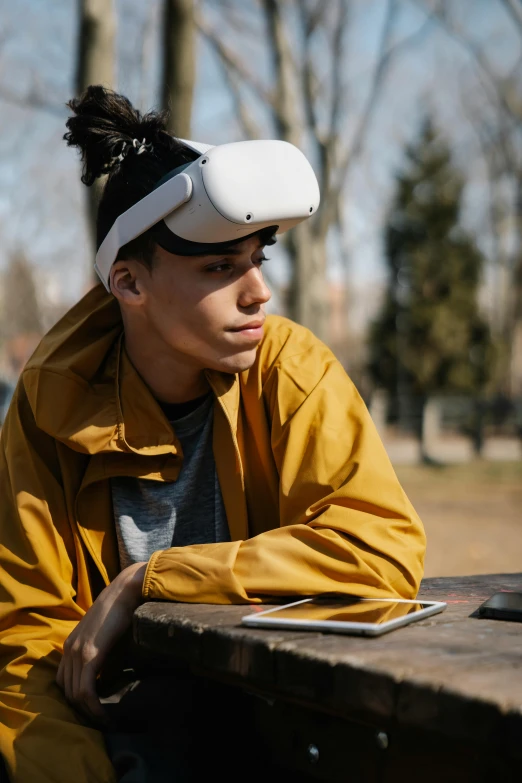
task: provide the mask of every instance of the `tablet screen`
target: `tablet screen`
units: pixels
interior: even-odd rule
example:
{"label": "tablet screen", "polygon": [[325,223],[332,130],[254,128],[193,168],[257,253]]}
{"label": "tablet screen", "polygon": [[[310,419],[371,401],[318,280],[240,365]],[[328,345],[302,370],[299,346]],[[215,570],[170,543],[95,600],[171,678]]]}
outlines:
{"label": "tablet screen", "polygon": [[319,597],[296,605],[282,608],[270,613],[274,619],[309,620],[381,624],[421,610],[429,605],[418,602],[404,603],[391,601],[383,601],[376,599],[342,598],[323,598]]}

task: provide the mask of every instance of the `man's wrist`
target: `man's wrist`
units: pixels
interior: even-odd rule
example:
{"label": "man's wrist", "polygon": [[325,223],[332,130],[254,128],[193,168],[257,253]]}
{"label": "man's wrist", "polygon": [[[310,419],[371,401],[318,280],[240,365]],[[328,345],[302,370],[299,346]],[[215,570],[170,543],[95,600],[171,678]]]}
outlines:
{"label": "man's wrist", "polygon": [[142,601],[142,595],[143,583],[148,562],[140,562],[129,566],[120,573],[119,578],[124,583],[123,592],[125,600],[134,606],[138,606]]}

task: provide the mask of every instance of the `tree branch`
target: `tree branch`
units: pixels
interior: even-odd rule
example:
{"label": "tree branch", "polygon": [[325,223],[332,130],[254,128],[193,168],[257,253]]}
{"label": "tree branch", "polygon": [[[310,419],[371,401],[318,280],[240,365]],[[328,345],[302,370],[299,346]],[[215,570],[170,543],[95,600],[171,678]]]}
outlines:
{"label": "tree branch", "polygon": [[516,0],[502,0],[503,4],[512,17],[519,28],[522,33],[522,5]]}
{"label": "tree branch", "polygon": [[364,110],[350,147],[346,150],[339,166],[339,182],[337,188],[341,188],[348,169],[353,159],[359,154],[382,87],[384,83],[386,74],[392,63],[401,52],[419,42],[429,30],[434,17],[433,13],[428,15],[425,22],[414,32],[386,49],[397,8],[397,0],[389,0],[389,4],[381,38],[381,44],[380,48],[381,54],[375,71],[373,80],[366,106]]}
{"label": "tree branch", "polygon": [[234,70],[229,68],[220,60],[224,77],[233,99],[236,115],[244,135],[248,139],[256,139],[260,138],[261,134],[252,114],[247,108],[245,101],[241,93],[241,81],[238,75]]}
{"label": "tree branch", "polygon": [[[510,80],[503,77],[496,73],[490,62],[479,47],[467,37],[465,32],[451,17],[446,5],[442,2],[437,5],[435,9],[430,15],[430,19],[434,19],[447,34],[451,38],[470,54],[481,71],[491,84],[497,95],[498,101],[518,124],[522,119],[522,105],[519,96],[514,97],[510,85]],[[426,13],[423,3],[415,0],[415,5]],[[510,8],[513,3],[509,3]]]}
{"label": "tree branch", "polygon": [[[310,130],[318,144],[320,148],[324,146],[324,139],[319,138],[321,135],[319,130],[315,108],[316,90],[314,82],[314,71],[311,50],[311,41],[318,24],[320,16],[317,12],[317,7],[310,12],[307,5],[306,0],[298,0],[297,7],[304,41],[303,46],[303,60],[301,68],[301,81],[304,101],[303,101],[306,119]],[[323,12],[321,9],[321,17]]]}
{"label": "tree branch", "polygon": [[359,153],[373,112],[376,105],[380,90],[383,83],[386,70],[390,63],[392,51],[389,47],[389,42],[397,9],[396,0],[388,0],[387,9],[381,35],[379,50],[379,55],[375,69],[367,101],[354,135],[351,147],[347,152],[345,161],[342,165],[342,169],[346,171],[350,160],[354,159]]}
{"label": "tree branch", "polygon": [[275,101],[274,97],[257,78],[253,72],[249,70],[241,60],[223,40],[223,37],[212,26],[208,24],[204,17],[201,13],[197,12],[195,16],[196,20],[196,25],[200,32],[209,43],[218,55],[225,67],[234,73],[252,89],[262,101],[271,107],[275,109]]}
{"label": "tree branch", "polygon": [[342,71],[340,65],[343,55],[343,43],[346,30],[349,23],[351,6],[342,0],[338,6],[339,14],[334,32],[332,50],[332,100],[328,134],[330,141],[337,135],[338,129],[338,124],[342,106],[343,87],[341,75]]}
{"label": "tree branch", "polygon": [[51,104],[42,99],[37,93],[32,91],[27,96],[19,96],[6,89],[3,84],[0,88],[0,100],[23,108],[35,109],[44,112],[53,116],[63,118],[65,115],[65,106],[61,106],[57,104]]}
{"label": "tree branch", "polygon": [[277,87],[275,100],[272,104],[275,122],[277,126],[279,135],[284,139],[298,146],[301,138],[301,130],[296,111],[294,97],[292,93],[293,82],[296,77],[291,47],[285,33],[280,0],[260,0],[264,12],[269,35],[268,36]]}

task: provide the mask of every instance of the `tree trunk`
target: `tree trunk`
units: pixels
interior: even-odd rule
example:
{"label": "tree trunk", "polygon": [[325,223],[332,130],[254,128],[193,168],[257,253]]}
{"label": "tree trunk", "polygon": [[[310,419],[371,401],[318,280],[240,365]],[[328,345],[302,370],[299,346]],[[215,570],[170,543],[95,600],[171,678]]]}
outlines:
{"label": "tree trunk", "polygon": [[512,371],[510,380],[511,394],[517,396],[522,396],[522,361],[516,349],[522,341],[522,171],[519,171],[517,179],[516,200],[516,254],[513,275],[513,284],[512,325],[511,332],[509,336],[512,355]]}
{"label": "tree trunk", "polygon": [[472,427],[471,438],[475,457],[481,457],[484,445],[484,429],[486,409],[483,399],[476,399],[474,402],[474,407],[472,419]]}
{"label": "tree trunk", "polygon": [[433,461],[430,455],[430,451],[431,439],[426,420],[428,411],[428,399],[424,394],[412,399],[414,409],[413,414],[413,419],[414,430],[420,446],[420,462],[423,464],[432,464]]}
{"label": "tree trunk", "polygon": [[190,138],[191,117],[195,77],[195,28],[193,0],[165,0],[165,10],[163,32],[163,62],[162,107],[170,110],[168,130],[172,135],[184,138]]}
{"label": "tree trunk", "polygon": [[327,342],[329,337],[328,331],[328,294],[326,276],[326,245],[325,240],[314,235],[312,222],[304,221],[292,230],[288,239],[288,250],[292,260],[292,276],[288,300],[289,315],[294,320],[312,330],[316,336]]}
{"label": "tree trunk", "polygon": [[[326,271],[326,237],[313,230],[318,220],[317,215],[295,227],[289,234],[287,246],[292,268],[288,301],[288,310],[291,318],[309,328],[322,340],[328,341],[328,311]],[[285,32],[283,17],[283,4],[278,0],[263,0],[272,60],[276,78],[275,108],[273,112],[274,123],[279,137],[299,147],[302,142],[302,121],[297,112],[295,91],[297,78],[294,65],[291,45]]]}
{"label": "tree trunk", "polygon": [[[101,84],[107,87],[113,87],[115,82],[115,47],[116,19],[113,0],[81,0],[80,9],[80,24],[77,69],[76,74],[76,91],[79,96],[90,84]],[[89,230],[91,237],[93,248],[96,249],[96,221],[99,201],[104,188],[105,178],[98,178],[88,190],[87,203]]]}

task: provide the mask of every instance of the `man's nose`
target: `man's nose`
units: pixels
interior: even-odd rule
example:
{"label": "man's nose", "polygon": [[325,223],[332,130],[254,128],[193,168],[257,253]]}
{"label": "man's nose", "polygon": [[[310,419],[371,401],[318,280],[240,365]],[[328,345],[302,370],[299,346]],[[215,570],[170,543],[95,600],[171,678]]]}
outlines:
{"label": "man's nose", "polygon": [[263,304],[269,301],[271,297],[271,292],[265,282],[261,269],[258,267],[252,267],[242,278],[242,288],[239,300],[239,304],[245,308],[253,304]]}

